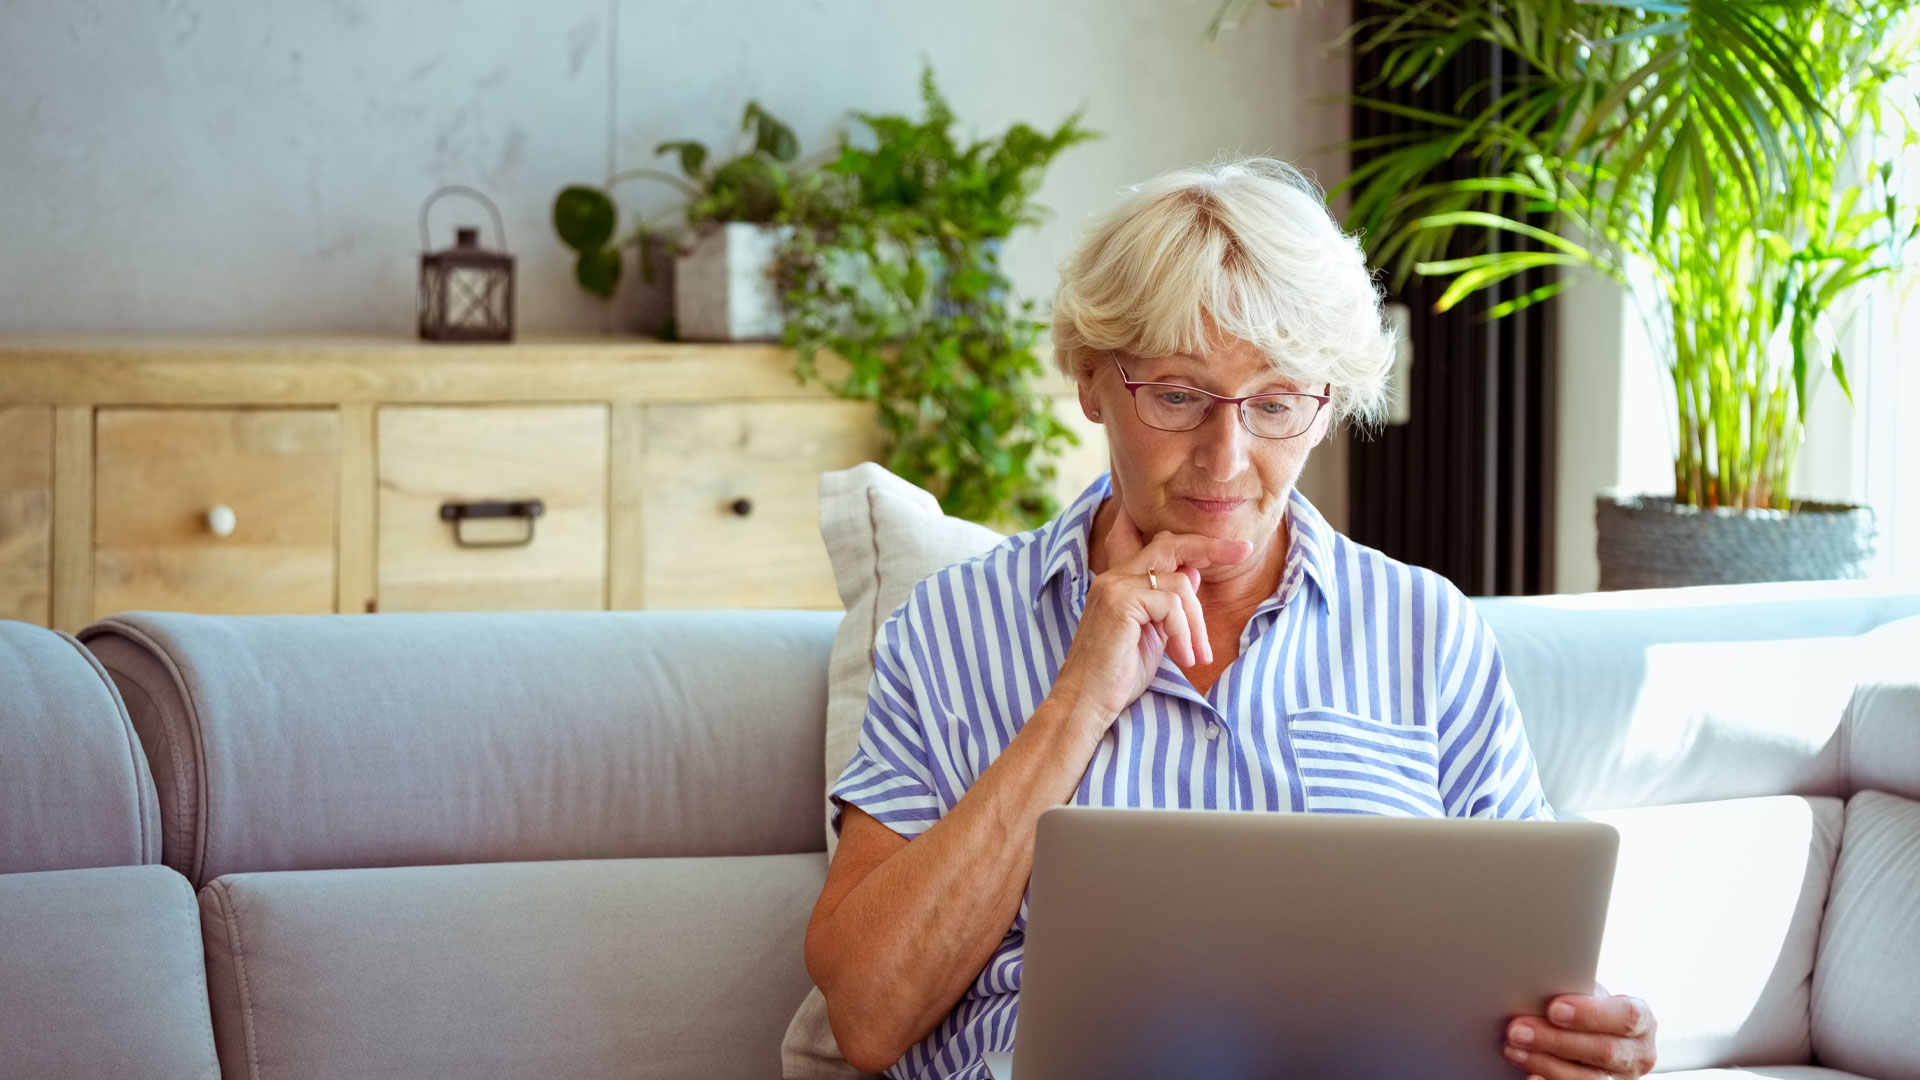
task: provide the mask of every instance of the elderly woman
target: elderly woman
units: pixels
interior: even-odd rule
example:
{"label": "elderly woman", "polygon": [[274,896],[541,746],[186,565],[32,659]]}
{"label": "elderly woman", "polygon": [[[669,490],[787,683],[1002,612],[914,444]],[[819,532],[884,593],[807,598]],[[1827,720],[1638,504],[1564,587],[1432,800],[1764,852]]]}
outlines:
{"label": "elderly woman", "polygon": [[[1170,172],[1143,185],[1088,233],[1063,268],[1051,326],[1057,361],[1077,382],[1081,407],[1108,435],[1112,465],[1055,520],[930,577],[882,625],[859,749],[832,791],[840,842],[806,934],[806,959],[841,1047],[854,1066],[903,1078],[986,1077],[981,1054],[1013,1045],[1036,819],[1058,804],[1530,818],[1551,817],[1493,637],[1472,606],[1447,580],[1340,536],[1294,487],[1309,454],[1340,418],[1371,418],[1381,409],[1390,343],[1362,252],[1331,217],[1315,187],[1284,162],[1254,159]],[[1636,998],[1573,996],[1507,1026],[1506,1060],[1542,1080],[1641,1075],[1654,1061],[1651,1015]]]}

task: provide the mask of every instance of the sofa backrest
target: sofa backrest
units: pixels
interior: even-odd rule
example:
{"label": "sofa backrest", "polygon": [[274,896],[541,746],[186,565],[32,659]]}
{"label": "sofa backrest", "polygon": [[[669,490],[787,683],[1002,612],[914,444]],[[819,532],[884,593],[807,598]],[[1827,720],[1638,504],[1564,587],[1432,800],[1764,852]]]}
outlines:
{"label": "sofa backrest", "polygon": [[118,685],[153,766],[165,828],[164,860],[198,885],[234,872],[614,857],[779,854],[822,850],[818,813],[828,654],[838,614],[810,612],[551,612],[226,616],[129,611],[92,624],[79,635]]}
{"label": "sofa backrest", "polygon": [[66,869],[150,864],[160,858],[161,840],[154,783],[122,702],[105,670],[71,635],[18,621],[0,620],[0,874]]}
{"label": "sofa backrest", "polygon": [[1560,597],[1480,599],[1475,604],[1493,629],[1539,766],[1544,790],[1557,810],[1569,812],[1782,794],[1843,796],[1871,787],[1920,797],[1920,740],[1913,721],[1920,705],[1920,593],[1862,592],[1812,585],[1722,587]]}

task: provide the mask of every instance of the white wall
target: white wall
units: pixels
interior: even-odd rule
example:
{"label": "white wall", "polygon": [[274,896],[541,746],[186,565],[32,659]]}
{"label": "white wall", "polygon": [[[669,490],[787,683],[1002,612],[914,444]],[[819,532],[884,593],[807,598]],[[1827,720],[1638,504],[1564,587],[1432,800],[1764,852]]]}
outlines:
{"label": "white wall", "polygon": [[1557,391],[1558,470],[1556,480],[1554,583],[1555,592],[1589,592],[1598,587],[1599,569],[1596,551],[1595,496],[1608,488],[1672,494],[1673,427],[1663,369],[1649,340],[1644,318],[1624,289],[1609,279],[1587,270],[1572,270],[1579,283],[1559,296],[1560,367]]}
{"label": "white wall", "polygon": [[[411,330],[418,251],[416,208],[436,185],[464,182],[499,202],[520,268],[520,325],[531,330],[599,330],[604,308],[572,285],[570,260],[546,217],[555,192],[570,181],[600,182],[613,167],[654,164],[653,145],[688,136],[716,145],[730,138],[750,97],[795,127],[806,153],[829,146],[848,109],[918,113],[918,68],[925,53],[968,134],[996,134],[1017,119],[1050,130],[1078,106],[1107,139],[1062,154],[1039,196],[1057,215],[1008,247],[1017,289],[1044,300],[1080,219],[1116,201],[1118,188],[1165,168],[1235,150],[1280,154],[1334,175],[1316,150],[1345,136],[1345,109],[1308,99],[1343,90],[1345,65],[1318,50],[1341,29],[1347,5],[1316,0],[1297,11],[1264,13],[1217,45],[1200,40],[1215,0],[982,0],[967,5],[896,0],[659,0],[551,0],[537,5],[454,0],[5,0],[0,20],[0,330]],[[435,214],[433,247],[447,245],[455,222],[481,222],[480,212],[453,201]],[[620,191],[629,210],[664,205],[665,189],[631,184]]]}

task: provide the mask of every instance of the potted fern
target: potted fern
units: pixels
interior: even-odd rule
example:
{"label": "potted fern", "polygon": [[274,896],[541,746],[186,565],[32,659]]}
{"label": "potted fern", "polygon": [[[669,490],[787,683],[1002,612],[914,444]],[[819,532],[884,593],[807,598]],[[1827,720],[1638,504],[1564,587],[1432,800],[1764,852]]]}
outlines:
{"label": "potted fern", "polygon": [[[1912,0],[1381,0],[1341,40],[1360,54],[1377,53],[1380,75],[1353,103],[1400,116],[1399,130],[1359,148],[1367,157],[1333,192],[1351,192],[1349,223],[1399,283],[1411,272],[1448,280],[1439,310],[1520,274],[1585,265],[1625,285],[1637,266],[1655,283],[1641,301],[1663,340],[1678,434],[1672,496],[1599,497],[1601,588],[1863,576],[1876,542],[1871,508],[1809,504],[1788,495],[1811,386],[1831,376],[1851,400],[1843,345],[1850,317],[1873,280],[1904,272],[1903,246],[1920,228],[1879,148],[1914,141],[1913,115],[1891,91],[1894,80],[1919,57]],[[1421,86],[1467,48],[1496,47],[1518,71],[1497,98],[1480,89],[1446,110],[1417,110],[1376,96],[1382,86]],[[1549,299],[1576,280],[1563,275],[1488,309],[1494,318]],[[1469,179],[1440,179],[1441,165],[1464,158],[1475,166]]]}
{"label": "potted fern", "polygon": [[[1031,201],[1048,164],[1062,150],[1098,136],[1071,117],[1050,133],[1017,123],[997,137],[965,142],[954,138],[955,113],[922,67],[923,118],[855,112],[870,138],[842,134],[838,157],[795,184],[795,227],[782,245],[777,266],[787,304],[784,342],[796,349],[801,376],[825,382],[843,398],[876,402],[887,468],[937,495],[947,513],[1001,527],[1028,527],[1054,515],[1052,458],[1076,437],[1051,412],[1050,400],[1032,385],[1044,368],[1035,347],[1044,324],[1033,318],[1034,300],[1016,300],[1000,260],[1004,242],[1017,228],[1039,222],[1042,210]],[[848,362],[846,375],[827,379],[814,361],[822,349]]]}

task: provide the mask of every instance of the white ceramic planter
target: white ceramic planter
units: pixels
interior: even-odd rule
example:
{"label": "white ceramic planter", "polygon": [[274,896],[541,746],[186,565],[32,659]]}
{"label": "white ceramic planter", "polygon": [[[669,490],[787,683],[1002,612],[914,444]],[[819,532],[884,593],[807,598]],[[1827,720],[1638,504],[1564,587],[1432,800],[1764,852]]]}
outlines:
{"label": "white ceramic planter", "polygon": [[783,301],[771,276],[776,252],[793,227],[727,222],[700,235],[692,249],[674,260],[674,307],[677,338],[689,341],[779,341],[784,328]]}

